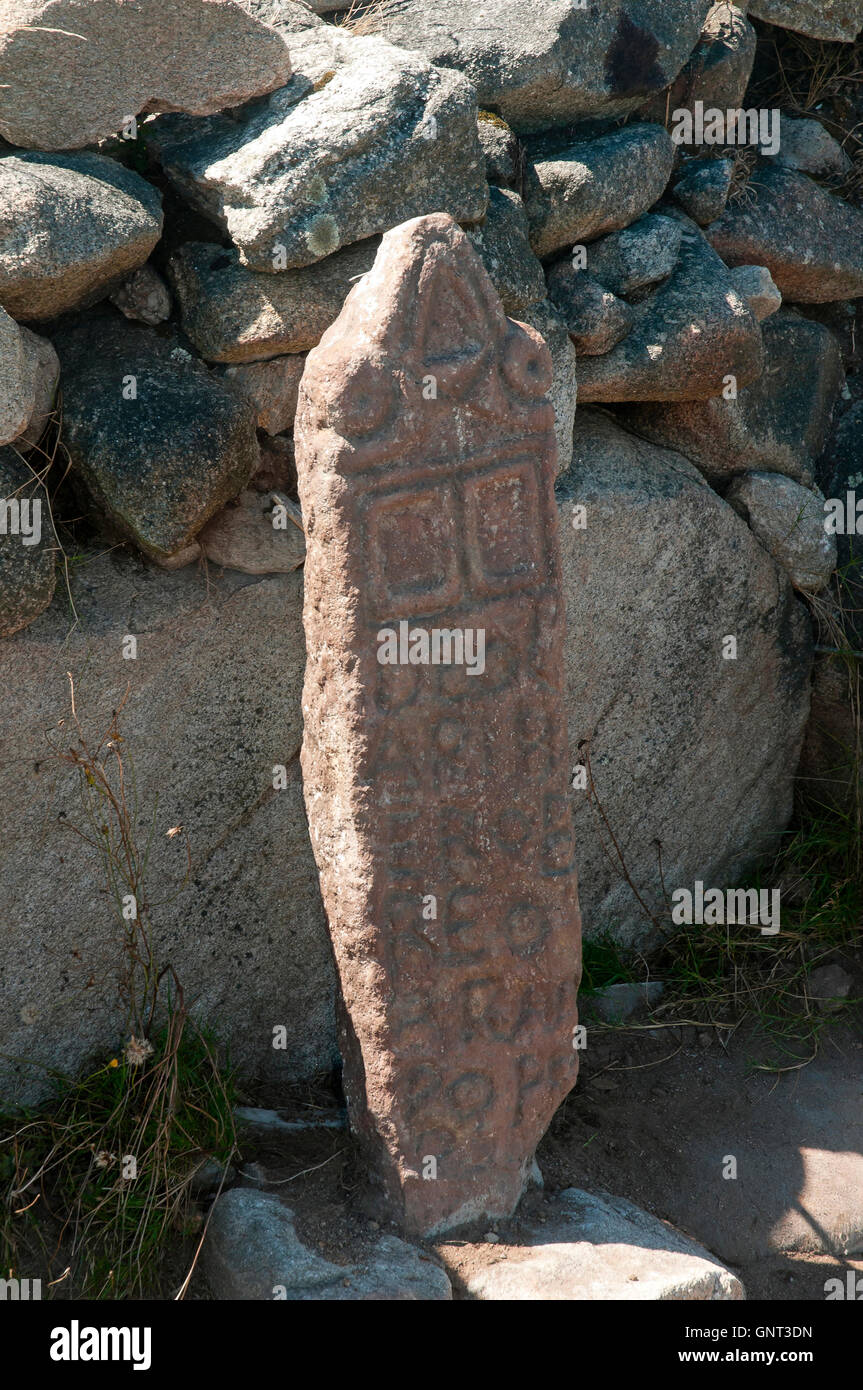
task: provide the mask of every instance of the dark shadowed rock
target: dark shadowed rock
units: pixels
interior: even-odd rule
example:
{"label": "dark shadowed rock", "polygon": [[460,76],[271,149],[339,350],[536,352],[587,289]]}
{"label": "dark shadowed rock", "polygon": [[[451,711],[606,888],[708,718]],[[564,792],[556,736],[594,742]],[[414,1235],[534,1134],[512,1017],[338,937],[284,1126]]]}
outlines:
{"label": "dark shadowed rock", "polygon": [[206,114],[232,107],[285,84],[292,70],[285,40],[228,0],[59,0],[3,0],[0,29],[0,88],[5,88],[0,119],[0,133],[14,145],[45,150],[70,149],[92,144],[119,131],[124,122],[145,110],[177,110]]}
{"label": "dark shadowed rock", "polygon": [[577,271],[567,259],[554,266],[547,276],[549,297],[561,314],[579,356],[603,355],[623,339],[631,329],[634,321],[631,307],[602,286],[585,271]]}
{"label": "dark shadowed rock", "polygon": [[546,297],[546,287],[542,266],[532,251],[528,235],[528,225],[523,203],[517,193],[492,186],[485,223],[469,232],[470,239],[478,252],[508,315],[517,317],[532,304]]}
{"label": "dark shadowed rock", "polygon": [[[357,37],[330,26],[325,39],[332,45],[331,69],[313,82],[301,71],[281,90],[245,108],[236,119],[225,116],[196,120],[182,116],[163,116],[148,137],[170,179],[194,206],[224,227],[251,268],[272,272],[309,264],[416,215],[446,207],[459,221],[481,220],[487,205],[486,163],[478,139],[476,100],[471,86],[460,74],[431,66],[421,53],[398,49],[377,36]],[[311,30],[310,42],[322,31]]]}
{"label": "dark shadowed rock", "polygon": [[44,320],[97,300],[147,259],[162,232],[161,196],[147,181],[112,160],[94,153],[46,155],[30,153],[0,157],[0,303],[12,315],[23,320]]}
{"label": "dark shadowed rock", "polygon": [[729,266],[757,263],[767,267],[785,300],[818,303],[863,295],[863,212],[825,191],[803,174],[775,165],[760,165],[753,174],[744,196],[728,206],[722,216],[707,229],[708,239]]}
{"label": "dark shadowed rock", "polygon": [[676,265],[684,228],[679,219],[648,213],[621,231],[612,233],[591,244],[587,259],[589,273],[616,296],[627,297],[666,278]]}
{"label": "dark shadowed rock", "polygon": [[730,373],[744,386],[761,374],[762,342],[759,323],[734,287],[728,271],[695,224],[676,212],[683,226],[679,257],[673,273],[646,299],[633,307],[634,327],[625,339],[605,355],[584,360],[579,367],[579,391],[582,401],[700,400],[721,394]]}
{"label": "dark shadowed rock", "polygon": [[694,158],[683,163],[681,175],[673,187],[673,196],[687,214],[703,227],[716,220],[725,209],[733,173],[733,162],[729,159]]}
{"label": "dark shadowed rock", "polygon": [[660,6],[633,6],[614,1],[601,5],[574,6],[571,0],[542,0],[542,4],[523,0],[484,0],[480,12],[459,0],[390,0],[373,22],[390,40],[409,49],[420,48],[434,63],[463,71],[475,87],[481,105],[497,110],[517,131],[535,131],[569,123],[581,117],[593,115],[615,116],[631,110],[647,95],[665,88],[681,69],[695,46],[710,0],[667,0]]}
{"label": "dark shadowed rock", "polygon": [[562,249],[629,225],[656,202],[663,192],[671,174],[675,149],[667,132],[659,125],[639,124],[567,148],[555,158],[538,160],[526,170],[525,199],[533,246],[537,255],[544,258]]}
{"label": "dark shadowed rock", "polygon": [[719,484],[733,474],[749,470],[774,471],[811,486],[815,464],[827,441],[833,410],[844,380],[840,349],[836,338],[823,326],[787,313],[767,320],[763,326],[764,368],[760,377],[739,391],[736,400],[720,396],[704,401],[633,405],[622,414],[628,425],[656,443],[673,448],[689,457],[713,484]]}
{"label": "dark shadowed rock", "polygon": [[56,583],[55,564],[57,550],[47,491],[13,447],[0,448],[0,600],[0,638],[8,638],[35,620],[51,602]]}
{"label": "dark shadowed rock", "polygon": [[253,405],[241,391],[210,373],[176,343],[103,311],[64,329],[54,338],[63,370],[65,443],[76,475],[83,481],[104,521],[149,554],[165,558],[187,545],[209,518],[242,489],[259,462]]}
{"label": "dark shadowed rock", "polygon": [[491,184],[518,189],[520,182],[521,154],[518,139],[506,123],[491,113],[480,111],[478,119],[478,135],[486,162],[486,177]]}

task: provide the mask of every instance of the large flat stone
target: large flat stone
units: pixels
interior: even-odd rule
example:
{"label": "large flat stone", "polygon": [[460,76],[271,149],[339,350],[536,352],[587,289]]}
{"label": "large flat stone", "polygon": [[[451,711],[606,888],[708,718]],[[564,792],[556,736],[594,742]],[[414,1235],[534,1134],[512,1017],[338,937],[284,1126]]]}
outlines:
{"label": "large flat stone", "polygon": [[[624,856],[628,873],[651,912],[665,902],[656,841],[660,841],[665,884],[735,884],[760,852],[775,849],[791,814],[793,779],[808,714],[812,642],[810,620],[787,579],[737,516],[681,454],[648,445],[598,412],[578,407],[573,464],[558,486],[568,629],[565,652],[572,765],[584,765],[583,739],[588,741],[597,793]],[[581,905],[587,935],[608,931],[619,941],[657,940],[657,934],[629,887],[601,819],[583,790],[574,789]],[[738,638],[738,660],[722,659],[722,641],[728,633]],[[575,529],[573,507],[587,506],[587,529]]]}
{"label": "large flat stone", "polygon": [[863,26],[863,0],[747,0],[746,8],[750,14],[769,23],[819,39],[850,42],[856,38]]}
{"label": "large flat stone", "polygon": [[234,1187],[217,1201],[209,1223],[203,1256],[204,1269],[215,1298],[233,1301],[450,1301],[451,1289],[446,1273],[428,1256],[392,1235],[380,1235],[361,1263],[338,1265],[316,1253],[298,1237],[292,1211],[273,1194]]}
{"label": "large flat stone", "polygon": [[484,158],[476,129],[476,105],[473,90],[461,74],[433,67],[420,53],[400,50],[379,37],[355,37],[333,27],[328,32],[331,69],[315,80],[302,71],[277,93],[249,106],[236,120],[223,116],[198,121],[184,116],[164,116],[147,135],[169,178],[196,208],[223,225],[251,268],[271,272],[307,265],[414,216],[444,208],[462,222],[482,219],[488,200]]}
{"label": "large flat stone", "polygon": [[542,0],[541,4],[520,0],[484,0],[479,14],[460,0],[391,0],[372,21],[392,42],[424,51],[436,64],[463,71],[476,88],[481,106],[498,111],[516,130],[529,132],[562,125],[590,115],[616,116],[633,109],[647,94],[664,89],[683,67],[697,41],[710,0],[667,0],[663,5],[637,9],[615,1],[598,7],[572,5],[572,0]]}
{"label": "large flat stone", "polygon": [[2,0],[0,7],[0,88],[5,89],[0,122],[0,135],[16,146],[46,150],[75,149],[117,133],[125,121],[146,109],[210,113],[232,107],[285,84],[292,70],[285,40],[228,0]]}
{"label": "large flat stone", "polygon": [[[6,1102],[45,1094],[47,1066],[73,1073],[95,1054],[122,1045],[125,1014],[116,989],[123,962],[112,901],[106,890],[99,856],[71,828],[85,829],[78,774],[52,757],[46,736],[67,747],[74,736],[57,722],[70,714],[67,670],[73,674],[77,709],[88,734],[101,737],[120,705],[124,758],[135,779],[141,844],[156,814],[148,888],[161,905],[153,912],[156,955],[174,966],[197,1016],[211,1024],[243,1074],[274,1088],[332,1066],[338,1057],[333,1016],[334,974],[303,806],[298,754],[302,733],[301,690],[305,660],[301,574],[250,577],[196,567],[164,574],[117,550],[107,554],[83,553],[70,568],[71,604],[64,593],[24,631],[0,644],[0,683],[5,694],[0,783],[6,804],[15,806],[0,847],[4,888],[0,919],[0,1092]],[[167,830],[181,824],[187,832],[193,865],[187,882],[184,837],[167,838]],[[127,634],[137,636],[137,659],[123,660],[123,642]],[[274,791],[274,766],[286,768],[286,789]],[[273,1047],[276,1026],[286,1028],[286,1048]]]}
{"label": "large flat stone", "polygon": [[764,366],[761,376],[739,391],[735,400],[717,396],[709,400],[629,405],[620,415],[626,424],[652,441],[687,455],[713,484],[721,484],[733,475],[747,470],[776,471],[807,485],[813,482],[815,464],[827,443],[833,411],[844,381],[839,341],[825,326],[784,312],[763,322]]}
{"label": "large flat stone", "polygon": [[137,174],[99,154],[83,153],[71,155],[10,154],[0,158],[0,304],[19,320],[45,320],[99,299],[131,271],[146,261],[162,230],[161,198],[156,190]]}
{"label": "large flat stone", "polygon": [[498,1243],[489,1248],[487,1256],[466,1267],[457,1250],[441,1247],[443,1259],[459,1277],[470,1298],[486,1301],[593,1301],[740,1300],[746,1297],[741,1283],[710,1252],[664,1222],[619,1197],[568,1188],[548,1203],[544,1221],[523,1231],[518,1244]]}

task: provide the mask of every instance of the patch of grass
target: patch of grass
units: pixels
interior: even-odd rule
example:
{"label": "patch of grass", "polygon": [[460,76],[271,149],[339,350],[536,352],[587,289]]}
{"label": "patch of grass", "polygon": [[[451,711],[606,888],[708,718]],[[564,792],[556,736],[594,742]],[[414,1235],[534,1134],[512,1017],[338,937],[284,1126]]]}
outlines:
{"label": "patch of grass", "polygon": [[368,0],[351,0],[350,6],[337,23],[357,36],[380,32],[381,27],[395,8],[395,0]]}
{"label": "patch of grass", "polygon": [[608,986],[616,983],[629,982],[637,977],[633,962],[608,932],[598,937],[585,940],[583,944],[583,971],[579,994],[589,996]]}
{"label": "patch of grass", "polygon": [[[71,1296],[116,1299],[142,1296],[154,1291],[170,1234],[191,1233],[196,1217],[193,1201],[195,1176],[209,1159],[227,1164],[237,1150],[232,1111],[236,1093],[230,1069],[221,1066],[213,1036],[190,1018],[182,986],[170,964],[160,965],[157,954],[147,876],[156,822],[155,809],[143,843],[139,843],[134,771],[119,725],[125,699],[100,737],[91,739],[83,729],[70,676],[70,717],[59,722],[69,744],[54,749],[57,757],[79,774],[83,824],[71,827],[97,854],[119,927],[122,960],[119,989],[125,1021],[118,1052],[81,1078],[69,1079],[54,1072],[54,1095],[36,1110],[0,1116],[0,1269],[33,1274],[21,1264],[39,1248],[51,1283],[62,1283]],[[167,830],[169,838],[185,837],[181,826]],[[186,841],[187,876],[192,866]]]}

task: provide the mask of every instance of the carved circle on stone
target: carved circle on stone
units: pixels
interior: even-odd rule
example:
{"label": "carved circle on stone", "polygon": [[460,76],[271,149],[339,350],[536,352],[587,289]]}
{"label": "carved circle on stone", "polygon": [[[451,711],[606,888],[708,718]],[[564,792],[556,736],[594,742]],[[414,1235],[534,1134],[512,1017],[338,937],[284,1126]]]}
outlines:
{"label": "carved circle on stone", "polygon": [[542,911],[529,903],[523,902],[512,907],[507,915],[505,925],[505,935],[514,953],[522,958],[528,958],[538,953],[544,945],[550,933],[550,923]]}

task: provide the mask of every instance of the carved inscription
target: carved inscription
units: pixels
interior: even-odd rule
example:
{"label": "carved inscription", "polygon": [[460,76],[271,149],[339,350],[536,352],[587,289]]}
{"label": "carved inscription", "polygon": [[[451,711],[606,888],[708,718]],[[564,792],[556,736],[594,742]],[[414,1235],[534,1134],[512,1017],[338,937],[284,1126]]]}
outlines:
{"label": "carved inscription", "polygon": [[534,331],[506,319],[481,263],[456,223],[442,213],[406,224],[385,235],[374,268],[351,292],[340,317],[306,361],[296,428],[299,487],[308,536],[304,617],[308,652],[304,705],[303,773],[310,826],[341,983],[346,1087],[352,1121],[395,1215],[411,1232],[437,1232],[475,1217],[509,1215],[520,1196],[537,1142],[576,1075],[575,1028],[580,935],[562,687],[563,608],[553,492],[554,446],[550,358]]}

